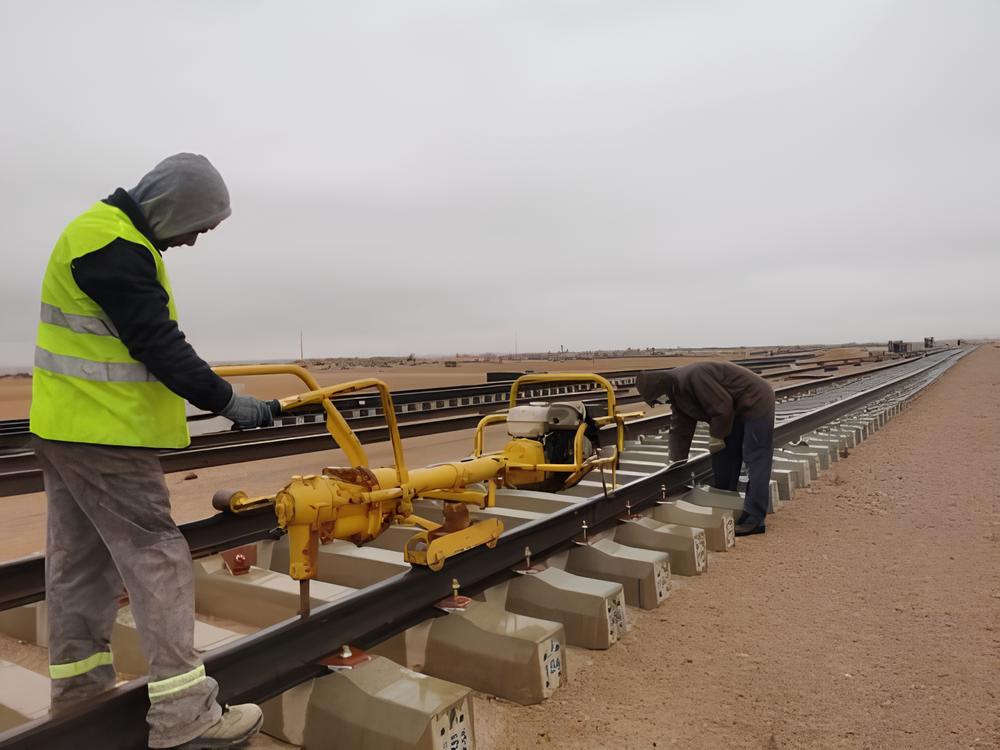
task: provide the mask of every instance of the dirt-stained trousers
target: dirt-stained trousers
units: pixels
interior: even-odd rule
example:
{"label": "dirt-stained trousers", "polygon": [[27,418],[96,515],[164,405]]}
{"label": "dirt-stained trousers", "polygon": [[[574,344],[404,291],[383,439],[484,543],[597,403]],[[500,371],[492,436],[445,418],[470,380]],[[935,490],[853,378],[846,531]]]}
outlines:
{"label": "dirt-stained trousers", "polygon": [[217,683],[205,675],[203,664],[193,645],[194,619],[194,577],[189,547],[170,515],[169,495],[155,450],[51,441],[35,438],[34,448],[44,473],[48,505],[46,568],[52,711],[112,688],[117,680],[109,644],[123,590],[127,591],[142,648],[149,663],[149,748],[177,746],[198,736],[221,717]]}

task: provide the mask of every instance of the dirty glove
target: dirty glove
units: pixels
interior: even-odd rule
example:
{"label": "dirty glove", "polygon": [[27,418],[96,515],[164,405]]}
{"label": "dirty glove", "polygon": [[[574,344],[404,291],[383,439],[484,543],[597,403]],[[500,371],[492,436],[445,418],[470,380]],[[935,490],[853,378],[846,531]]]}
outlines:
{"label": "dirty glove", "polygon": [[228,418],[239,428],[267,427],[273,425],[273,417],[281,411],[277,400],[267,401],[260,401],[252,396],[238,394],[234,392],[230,400],[224,409],[219,412],[221,416]]}
{"label": "dirty glove", "polygon": [[709,438],[708,447],[710,454],[714,454],[724,449],[726,445],[725,440],[710,436]]}

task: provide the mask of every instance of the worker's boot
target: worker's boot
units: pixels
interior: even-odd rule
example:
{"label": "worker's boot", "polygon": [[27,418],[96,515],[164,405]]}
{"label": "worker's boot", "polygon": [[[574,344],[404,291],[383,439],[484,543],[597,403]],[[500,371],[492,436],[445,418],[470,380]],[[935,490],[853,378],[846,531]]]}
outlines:
{"label": "worker's boot", "polygon": [[216,750],[222,748],[235,748],[241,746],[260,730],[263,720],[261,708],[254,704],[241,704],[227,707],[219,720],[198,737],[180,746],[177,750]]}
{"label": "worker's boot", "polygon": [[766,533],[766,527],[764,522],[755,523],[751,521],[746,523],[735,525],[735,537],[741,537]]}

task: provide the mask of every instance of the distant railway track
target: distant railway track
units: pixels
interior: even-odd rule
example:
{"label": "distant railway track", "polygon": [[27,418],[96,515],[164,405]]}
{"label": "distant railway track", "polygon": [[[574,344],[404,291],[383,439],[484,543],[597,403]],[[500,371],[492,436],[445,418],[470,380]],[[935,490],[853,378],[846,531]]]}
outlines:
{"label": "distant railway track", "polygon": [[[392,395],[398,418],[418,411],[425,413],[438,410],[442,416],[450,409],[496,404],[503,406],[509,397],[510,380],[481,384],[448,386],[393,391]],[[332,400],[340,412],[349,420],[381,415],[377,398],[364,394],[337,397]],[[5,451],[15,451],[23,449],[29,438],[29,419],[0,420],[0,456]],[[811,351],[767,357],[734,361],[756,371],[793,364]],[[630,387],[640,370],[626,370],[600,373],[619,388]],[[542,398],[551,388],[538,387],[525,390],[525,398]],[[796,368],[796,374],[813,372],[825,368],[823,362]],[[787,374],[783,372],[763,372],[764,377],[781,377]],[[286,424],[294,424],[295,417],[282,418]],[[581,361],[581,371],[587,370],[585,361]]]}
{"label": "distant railway track", "polygon": [[[281,417],[276,427],[244,431],[216,432],[192,436],[192,445],[185,449],[161,451],[160,458],[164,471],[168,473],[325,450],[333,448],[320,413]],[[483,415],[507,407],[510,382],[481,385],[405,390],[392,393],[402,438],[409,438],[474,428]],[[42,474],[30,446],[26,419],[0,423],[0,449],[17,439],[19,448],[0,451],[0,498],[41,491],[44,487]],[[332,399],[364,445],[388,440],[381,409],[370,395],[362,394]],[[522,391],[524,400],[574,399],[586,401],[597,394],[576,384],[554,383],[528,387]],[[841,373],[775,389],[780,398],[788,398],[871,372],[904,364],[909,360],[898,360],[862,371]],[[602,373],[614,384],[620,404],[636,403],[638,399],[632,390],[639,370]],[[796,373],[824,369],[824,364],[797,369]],[[764,377],[783,377],[787,373],[764,373]],[[754,364],[772,360],[753,360]]]}
{"label": "distant railway track", "polygon": [[[283,424],[274,427],[244,431],[225,431],[192,436],[192,445],[186,449],[160,451],[160,458],[164,471],[168,473],[325,450],[335,449],[320,413],[281,418]],[[396,410],[401,437],[409,438],[473,428],[484,415],[498,410],[505,401],[499,398],[473,404],[470,396],[447,399],[444,406],[435,406],[423,411]],[[41,471],[33,452],[26,448],[0,455],[0,497],[36,492],[44,489]],[[389,438],[381,410],[371,407],[352,410],[379,413],[362,416],[348,416],[347,421],[363,444],[383,442]],[[528,391],[532,400],[571,399],[583,401],[593,408],[605,403],[591,390],[581,391],[567,385],[548,389],[535,389]],[[638,398],[626,388],[616,389],[620,404],[635,402]],[[451,406],[450,401],[467,402]]]}
{"label": "distant railway track", "polygon": [[[199,449],[164,452],[160,459],[166,471],[181,471],[251,459],[247,455],[257,458],[290,455],[336,448],[321,424],[312,424],[316,432],[288,438],[260,438],[256,441],[209,446]],[[183,525],[182,529],[196,558],[267,537],[273,530],[273,513],[268,511],[235,516],[216,516]],[[822,381],[776,388],[780,413],[791,419],[815,409],[816,400],[854,393],[858,383],[870,382],[872,378],[891,378],[893,369],[916,364],[913,359],[895,361],[863,372],[835,375]],[[0,610],[36,601],[42,597],[44,578],[42,558],[36,555],[17,562],[0,565]],[[474,414],[449,418],[399,423],[402,438],[445,433],[474,427],[481,417]],[[630,439],[668,426],[669,418],[668,414],[642,418],[625,424],[626,436]],[[41,471],[35,467],[22,470],[26,476],[0,474],[0,497],[6,487],[13,489],[19,486],[42,487]],[[387,429],[381,425],[354,430],[364,445],[388,440]],[[267,431],[255,430],[250,435],[257,435]]]}
{"label": "distant railway track", "polygon": [[[206,654],[206,670],[221,683],[219,699],[225,702],[263,701],[308,680],[328,673],[320,661],[346,643],[369,647],[417,623],[440,614],[432,605],[451,592],[451,579],[461,580],[463,592],[474,593],[512,575],[511,568],[523,562],[525,548],[530,548],[536,560],[568,547],[584,527],[595,532],[617,524],[623,516],[655,505],[664,490],[671,495],[711,476],[711,458],[704,452],[681,464],[655,471],[606,494],[601,493],[506,531],[495,549],[475,548],[449,560],[439,574],[417,567],[314,609],[308,618],[292,618]],[[892,364],[859,374],[831,378],[821,386],[781,388],[775,431],[776,449],[841,418],[863,419],[868,408],[875,414],[889,405],[903,403],[934,380],[969,350],[957,350]],[[125,748],[140,747],[145,737],[146,681],[139,678],[70,710],[0,734],[0,748],[75,750],[80,747]],[[275,536],[273,511],[243,516],[220,515],[181,527],[195,557]],[[0,566],[0,609],[44,597],[43,559],[37,555]],[[628,439],[662,431],[670,417],[658,415],[627,424]]]}

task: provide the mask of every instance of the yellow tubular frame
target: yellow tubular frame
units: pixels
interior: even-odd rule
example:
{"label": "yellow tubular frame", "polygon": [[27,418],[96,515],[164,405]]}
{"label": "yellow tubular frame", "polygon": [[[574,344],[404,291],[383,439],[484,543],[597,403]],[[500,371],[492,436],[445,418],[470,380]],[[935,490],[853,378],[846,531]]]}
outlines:
{"label": "yellow tubular frame", "polygon": [[[391,442],[396,470],[397,485],[402,488],[408,481],[409,477],[403,454],[402,444],[390,391],[385,383],[379,380],[367,378],[319,388],[309,392],[281,399],[280,403],[284,411],[315,403],[327,404],[342,421],[343,418],[330,401],[330,397],[363,390],[374,389],[378,391]],[[344,428],[361,451],[363,463],[352,465],[368,467],[367,459],[356,436],[344,422]],[[331,435],[340,446],[340,437],[330,428]]]}
{"label": "yellow tubular frame", "polygon": [[[612,471],[612,485],[616,484],[616,473],[617,459],[624,447],[624,419],[634,414],[616,414],[616,399],[613,385],[605,378],[599,375],[587,373],[541,373],[524,375],[516,379],[511,387],[509,409],[517,406],[519,392],[522,386],[529,383],[550,382],[582,382],[593,383],[604,389],[607,395],[607,416],[596,418],[595,421],[599,426],[613,423],[617,425],[615,450],[613,455],[574,464],[539,464],[528,467],[517,467],[542,471],[572,473],[567,485],[576,481],[591,470],[603,466],[610,466]],[[473,455],[478,458],[483,455],[485,448],[485,428],[491,425],[506,422],[507,414],[491,414],[481,419],[475,431]],[[580,424],[574,437],[574,458],[582,458],[582,447],[586,425]]]}
{"label": "yellow tubular frame", "polygon": [[[388,386],[377,379],[363,379],[322,387],[304,367],[290,365],[243,365],[212,368],[219,376],[226,377],[289,374],[299,378],[310,391],[278,400],[283,412],[318,402],[327,414],[327,428],[336,443],[345,453],[353,466],[369,468],[367,457],[356,436],[331,401],[332,396],[370,389],[378,391],[395,459],[395,469],[377,468],[372,470],[380,488],[361,493],[352,501],[367,506],[365,514],[352,514],[352,518],[363,526],[351,526],[343,532],[348,535],[360,530],[377,537],[380,529],[370,527],[374,512],[381,521],[386,513],[383,503],[393,503],[392,514],[395,521],[423,529],[407,542],[403,557],[409,562],[439,570],[447,558],[480,544],[493,547],[504,529],[499,519],[486,519],[461,530],[432,539],[428,533],[441,529],[441,525],[412,514],[412,498],[423,486],[428,497],[480,506],[493,505],[495,489],[494,479],[501,467],[500,459],[491,457],[432,466],[409,473],[405,463],[396,415]],[[308,614],[308,587],[320,535],[316,523],[321,505],[329,505],[334,524],[342,522],[330,497],[308,497],[308,492],[296,499],[286,486],[286,499],[303,505],[309,518],[286,526],[294,548],[305,550],[299,555],[305,560],[291,565],[292,576],[300,579],[301,612]],[[230,511],[239,512],[260,505],[264,498],[250,498],[240,491],[230,498]],[[467,489],[462,484],[483,481],[488,485],[485,493]],[[308,484],[319,477],[294,478],[293,483]],[[388,487],[393,474],[397,487]]]}
{"label": "yellow tubular frame", "polygon": [[319,402],[327,415],[326,426],[336,444],[343,450],[350,464],[359,467],[368,467],[368,459],[360,442],[340,413],[329,399],[333,395],[371,388],[378,390],[389,431],[400,484],[405,482],[407,475],[395,414],[387,386],[380,381],[373,379],[359,380],[322,388],[310,372],[301,366],[289,364],[273,364],[269,365],[240,365],[213,367],[213,371],[221,377],[234,377],[287,374],[295,376],[305,384],[309,391],[305,393],[279,400],[283,410]]}
{"label": "yellow tubular frame", "polygon": [[616,416],[616,399],[613,385],[605,378],[599,375],[590,373],[541,373],[524,375],[516,379],[512,385],[510,396],[510,408],[516,406],[520,387],[528,383],[549,382],[587,382],[596,384],[605,390],[607,397],[607,417],[602,418],[607,424],[613,421],[618,424],[616,444],[617,451],[621,452],[624,447],[624,440],[623,421]]}
{"label": "yellow tubular frame", "polygon": [[483,417],[477,425],[474,437],[474,443],[473,456],[477,458],[482,456],[484,449],[484,430],[487,426],[506,422],[507,418],[506,414],[492,414]]}

